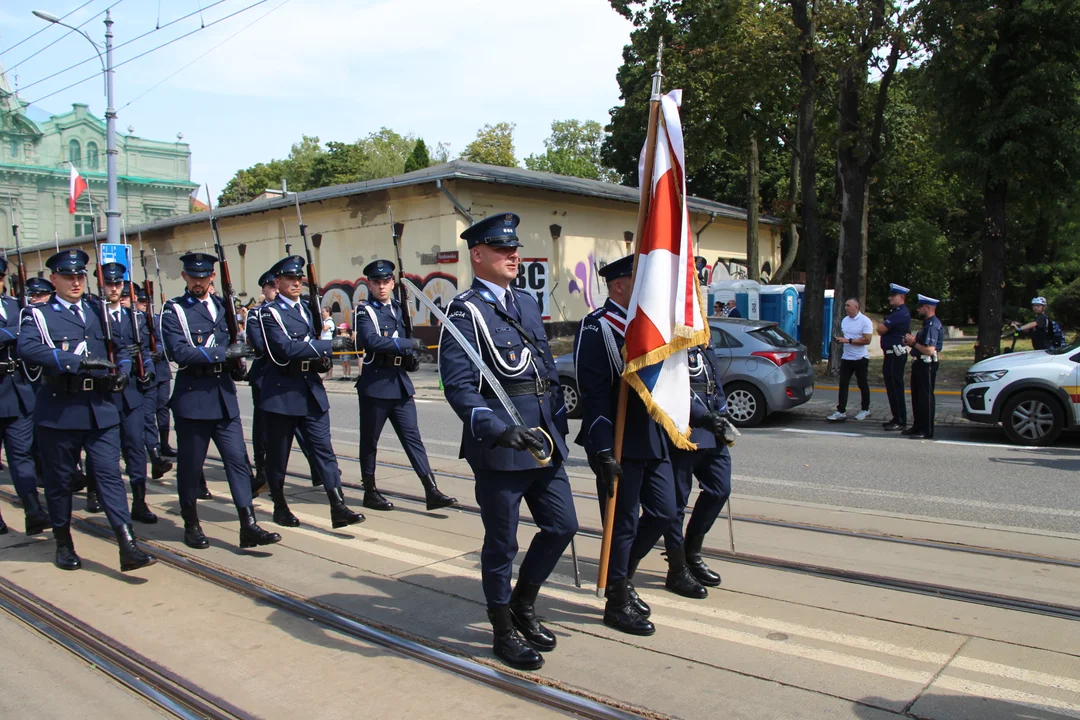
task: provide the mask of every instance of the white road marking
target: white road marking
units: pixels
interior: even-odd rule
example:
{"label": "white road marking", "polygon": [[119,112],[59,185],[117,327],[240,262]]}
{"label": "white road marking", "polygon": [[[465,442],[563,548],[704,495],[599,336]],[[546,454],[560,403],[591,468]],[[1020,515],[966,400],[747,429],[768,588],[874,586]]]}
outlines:
{"label": "white road marking", "polygon": [[1024,669],[993,662],[974,659],[961,656],[954,659],[949,667],[963,669],[1058,689],[1076,693],[1080,693],[1080,680],[1051,675],[1046,673]]}
{"label": "white road marking", "polygon": [[1072,450],[1072,448],[1040,447],[1034,446],[1024,446],[1011,444],[997,443],[987,443],[971,441],[941,440],[934,440],[935,444],[942,445],[952,445],[991,448],[1018,451],[1054,451],[1058,452],[1066,450]]}
{"label": "white road marking", "polygon": [[946,676],[938,679],[930,686],[930,690],[943,689],[983,698],[999,700],[1043,711],[1051,710],[1067,717],[1080,718],[1080,705],[1030,693],[998,687],[991,685],[953,677]]}
{"label": "white road marking", "polygon": [[833,436],[852,437],[867,437],[865,434],[848,432],[813,430],[804,429],[784,428],[780,432],[790,433]]}

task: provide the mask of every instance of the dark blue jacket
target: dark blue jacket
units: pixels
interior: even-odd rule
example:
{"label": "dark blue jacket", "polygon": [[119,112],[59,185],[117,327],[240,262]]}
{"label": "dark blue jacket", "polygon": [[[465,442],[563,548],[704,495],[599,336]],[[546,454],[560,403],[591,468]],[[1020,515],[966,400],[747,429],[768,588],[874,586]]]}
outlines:
{"label": "dark blue jacket", "polygon": [[[81,350],[85,342],[85,356],[104,359],[108,356],[99,301],[85,295],[81,302],[84,322],[80,322],[74,313],[64,307],[55,297],[49,302],[29,307],[23,312],[17,348],[20,358],[30,365],[41,366],[44,376],[106,376],[107,372],[80,373],[78,369],[83,357]],[[71,392],[44,382],[38,392],[33,416],[35,424],[54,429],[67,430],[105,429],[120,424],[120,415],[109,393],[94,391]],[[131,361],[124,346],[116,346],[116,359],[119,372],[129,372]]]}
{"label": "dark blue jacket", "polygon": [[207,308],[187,292],[165,304],[161,317],[161,331],[167,358],[177,363],[178,368],[169,405],[175,416],[189,419],[208,420],[230,419],[239,416],[235,383],[229,372],[231,368],[225,362],[225,354],[229,339],[223,302],[214,295],[212,299],[216,308],[216,322],[211,316]]}
{"label": "dark blue jacket", "polygon": [[727,413],[727,403],[715,355],[711,349],[703,346],[696,346],[687,350],[691,384],[691,429],[690,441],[697,445],[699,450],[717,448],[716,436],[710,431],[703,428],[694,427],[707,412],[714,412],[722,414]]}
{"label": "dark blue jacket", "polygon": [[[922,327],[916,335],[916,344],[920,344],[928,347],[933,347],[939,352],[943,349],[944,332],[943,325],[936,315],[925,320]],[[911,354],[913,359],[922,357],[922,353],[914,347],[911,347]]]}
{"label": "dark blue jacket", "polygon": [[381,303],[373,300],[359,302],[354,313],[354,324],[357,340],[357,349],[362,349],[365,353],[359,365],[358,378],[355,385],[360,395],[374,398],[395,400],[413,397],[414,386],[403,366],[375,365],[376,357],[401,357],[403,363],[405,357],[413,353],[412,341],[407,339],[402,309],[396,300],[392,299],[389,303]]}
{"label": "dark blue jacket", "polygon": [[890,350],[896,346],[904,344],[904,337],[910,331],[911,315],[906,305],[898,305],[883,316],[882,323],[888,328],[887,332],[881,335],[880,345],[882,349]]}
{"label": "dark blue jacket", "polygon": [[16,300],[9,296],[1,296],[0,301],[5,315],[0,320],[0,418],[26,417],[32,414],[35,402],[34,389],[28,379],[24,365],[19,360],[17,345],[20,327],[20,309]]}
{"label": "dark blue jacket", "polygon": [[[171,364],[166,356],[163,359],[153,363],[154,375],[154,385],[158,385],[165,384],[172,380],[173,374]],[[161,332],[161,315],[159,314],[156,319],[155,328],[155,335],[157,342],[158,350],[163,352],[164,344]]]}
{"label": "dark blue jacket", "polygon": [[295,416],[317,415],[328,411],[329,403],[320,371],[322,360],[331,356],[331,340],[319,340],[319,334],[298,310],[300,303],[291,306],[284,297],[279,296],[276,300],[261,307],[259,311],[259,332],[266,349],[268,362],[261,383],[260,409],[267,412]]}
{"label": "dark blue jacket", "polygon": [[[532,296],[510,288],[521,314],[520,324],[533,339],[530,343],[501,316],[491,292],[480,281],[474,281],[473,287],[457,296],[447,309],[448,318],[465,337],[504,386],[531,383],[540,389],[547,380],[548,390],[510,398],[528,427],[540,427],[550,435],[555,446],[553,466],[557,466],[569,456],[565,438],[567,427],[561,387],[538,305]],[[464,423],[460,456],[466,459],[474,471],[513,471],[535,469],[538,465],[530,453],[495,446],[495,441],[513,421],[497,398],[484,396],[490,393],[478,370],[454,337],[444,330],[439,342],[439,368],[447,400]]]}
{"label": "dark blue jacket", "polygon": [[247,378],[250,386],[261,388],[261,382],[265,375],[267,365],[269,361],[266,357],[266,348],[259,321],[259,311],[267,304],[263,302],[251,308],[248,313],[245,327],[248,346],[252,347],[256,354],[250,363]]}
{"label": "dark blue jacket", "polygon": [[[614,451],[614,425],[623,365],[622,352],[626,319],[625,312],[609,298],[604,306],[583,318],[574,342],[575,356],[575,369],[583,412],[581,430],[576,440],[591,455],[604,451]],[[641,459],[659,459],[667,456],[666,432],[650,417],[638,394],[630,388],[628,397],[622,457]]]}
{"label": "dark blue jacket", "polygon": [[[129,382],[124,392],[115,394],[113,399],[123,411],[130,412],[143,406],[143,397],[145,390],[137,381],[137,360],[133,355],[130,367]],[[135,341],[131,318],[131,310],[127,308],[121,308],[120,322],[115,321],[110,312],[114,342],[121,346],[128,347],[134,345]],[[148,373],[154,373],[154,365],[150,359],[148,328],[143,313],[138,312],[136,316],[139,327],[142,358]]]}

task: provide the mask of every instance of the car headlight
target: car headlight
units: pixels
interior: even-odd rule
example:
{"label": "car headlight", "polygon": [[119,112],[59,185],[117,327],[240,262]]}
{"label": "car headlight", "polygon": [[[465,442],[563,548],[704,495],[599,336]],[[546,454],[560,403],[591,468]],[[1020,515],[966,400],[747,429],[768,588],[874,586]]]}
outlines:
{"label": "car headlight", "polygon": [[967,384],[993,382],[999,380],[1006,375],[1008,371],[1003,369],[1003,370],[988,371],[968,373],[966,378]]}

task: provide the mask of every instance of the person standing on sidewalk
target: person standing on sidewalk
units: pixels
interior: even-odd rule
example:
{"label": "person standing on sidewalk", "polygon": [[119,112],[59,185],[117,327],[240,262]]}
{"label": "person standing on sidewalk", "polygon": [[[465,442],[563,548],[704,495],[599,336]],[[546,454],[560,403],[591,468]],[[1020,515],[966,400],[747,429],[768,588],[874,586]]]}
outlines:
{"label": "person standing on sidewalk", "polygon": [[936,378],[938,370],[938,354],[943,348],[944,331],[942,323],[936,316],[936,310],[939,300],[919,294],[918,299],[917,313],[923,321],[923,326],[917,335],[907,334],[904,341],[911,349],[912,360],[911,385],[913,421],[911,428],[901,433],[915,439],[934,439],[934,421],[936,410],[935,396]]}
{"label": "person standing on sidewalk", "polygon": [[910,292],[908,288],[891,282],[889,300],[891,308],[876,328],[881,338],[880,343],[883,353],[882,373],[892,416],[888,422],[883,423],[883,429],[888,431],[903,430],[907,424],[907,411],[904,376],[908,353],[905,337],[910,330],[911,316],[906,304],[906,295]]}
{"label": "person standing on sidewalk", "polygon": [[836,337],[835,342],[844,346],[840,364],[839,395],[836,411],[826,418],[831,422],[847,420],[846,409],[850,381],[853,373],[856,377],[861,395],[861,409],[856,416],[856,420],[864,420],[869,417],[870,393],[867,376],[869,360],[869,345],[872,340],[874,327],[870,319],[860,312],[859,300],[850,297],[845,304],[846,315],[841,322],[842,336]]}

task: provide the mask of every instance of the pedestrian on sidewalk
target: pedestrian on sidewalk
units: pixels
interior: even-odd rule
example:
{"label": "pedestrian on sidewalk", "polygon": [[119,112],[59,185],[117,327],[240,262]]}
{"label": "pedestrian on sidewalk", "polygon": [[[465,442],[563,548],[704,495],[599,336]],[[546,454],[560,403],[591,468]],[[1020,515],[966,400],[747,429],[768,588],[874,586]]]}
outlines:
{"label": "pedestrian on sidewalk", "polygon": [[355,353],[355,342],[349,324],[344,322],[337,327],[337,337],[340,338],[341,351],[345,353],[341,355],[341,363],[343,375],[339,380],[345,381],[352,380],[351,367],[351,358],[353,353]]}
{"label": "pedestrian on sidewalk", "polygon": [[910,329],[911,316],[906,304],[906,295],[910,292],[908,288],[891,282],[890,287],[889,303],[891,307],[877,327],[877,332],[881,336],[880,345],[883,351],[882,373],[891,412],[891,420],[882,424],[886,431],[903,430],[907,424],[907,411],[904,376],[908,355],[908,348],[904,340]]}
{"label": "pedestrian on sidewalk", "polygon": [[[323,307],[321,313],[321,329],[319,339],[332,342],[335,332],[335,325],[329,308]],[[331,363],[330,368],[325,375],[326,379],[333,379],[333,356],[331,353],[330,358]]]}
{"label": "pedestrian on sidewalk", "polygon": [[911,349],[912,362],[911,385],[913,422],[911,427],[901,433],[914,439],[933,439],[936,408],[935,396],[936,380],[938,369],[938,353],[942,350],[944,334],[942,323],[936,316],[936,310],[939,300],[919,294],[916,312],[923,321],[923,326],[917,335],[908,334],[905,338],[905,342]]}
{"label": "pedestrian on sidewalk", "polygon": [[840,366],[838,405],[835,412],[828,416],[827,420],[835,422],[847,419],[846,408],[851,377],[855,374],[861,395],[861,409],[855,416],[857,420],[865,420],[870,415],[870,392],[867,376],[869,360],[869,345],[872,340],[874,327],[869,318],[860,312],[859,300],[850,297],[845,304],[846,317],[842,319],[841,325],[842,335],[835,338],[835,342],[844,346]]}

